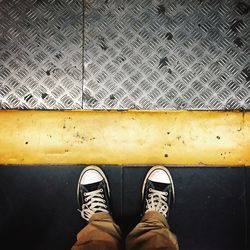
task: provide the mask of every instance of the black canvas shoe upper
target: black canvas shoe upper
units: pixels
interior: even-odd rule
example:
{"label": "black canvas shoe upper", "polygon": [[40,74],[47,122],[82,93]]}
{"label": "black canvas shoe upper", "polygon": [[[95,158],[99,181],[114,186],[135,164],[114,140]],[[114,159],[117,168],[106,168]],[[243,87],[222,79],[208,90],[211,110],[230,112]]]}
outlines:
{"label": "black canvas shoe upper", "polygon": [[173,183],[164,183],[152,181],[148,179],[146,181],[145,179],[145,184],[142,195],[143,203],[143,207],[142,212],[143,216],[147,211],[157,211],[164,215],[167,218],[174,201],[174,190]]}
{"label": "black canvas shoe upper", "polygon": [[99,212],[103,212],[110,213],[110,196],[109,191],[108,184],[104,178],[103,180],[102,180],[98,182],[85,185],[81,184],[79,179],[78,190],[78,196],[79,210],[81,213],[82,218],[83,218],[87,221],[89,221],[90,217],[95,213]]}

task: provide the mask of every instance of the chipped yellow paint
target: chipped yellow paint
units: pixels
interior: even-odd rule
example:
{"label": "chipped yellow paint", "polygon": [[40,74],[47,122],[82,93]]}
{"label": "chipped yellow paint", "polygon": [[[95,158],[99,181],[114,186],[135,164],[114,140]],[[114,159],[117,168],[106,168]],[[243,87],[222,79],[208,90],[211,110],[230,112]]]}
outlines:
{"label": "chipped yellow paint", "polygon": [[250,113],[209,111],[68,111],[0,111],[0,164],[171,164],[236,166],[240,165],[250,166]]}

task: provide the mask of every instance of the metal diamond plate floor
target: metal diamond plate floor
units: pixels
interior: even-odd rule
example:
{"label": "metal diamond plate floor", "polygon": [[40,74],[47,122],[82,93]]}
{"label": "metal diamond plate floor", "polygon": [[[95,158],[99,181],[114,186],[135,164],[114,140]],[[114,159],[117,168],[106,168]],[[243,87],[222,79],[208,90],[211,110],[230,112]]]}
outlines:
{"label": "metal diamond plate floor", "polygon": [[120,109],[127,108],[150,109],[214,109],[218,110],[229,109],[249,109],[250,105],[250,24],[249,1],[241,2],[233,0],[212,1],[192,0],[187,1],[181,0],[156,1],[152,0],[119,1],[105,0],[97,0],[95,1],[85,1],[85,28],[84,51],[85,83],[83,87],[83,104],[85,108],[109,108]]}
{"label": "metal diamond plate floor", "polygon": [[76,109],[82,107],[82,27],[83,21],[82,4],[81,0],[66,0],[62,1],[52,0],[0,0],[0,107],[6,109],[10,108],[31,109]]}
{"label": "metal diamond plate floor", "polygon": [[147,0],[21,0],[0,0],[0,109],[114,109],[207,109],[211,110],[250,109],[250,0],[188,0],[169,0],[163,1]]}

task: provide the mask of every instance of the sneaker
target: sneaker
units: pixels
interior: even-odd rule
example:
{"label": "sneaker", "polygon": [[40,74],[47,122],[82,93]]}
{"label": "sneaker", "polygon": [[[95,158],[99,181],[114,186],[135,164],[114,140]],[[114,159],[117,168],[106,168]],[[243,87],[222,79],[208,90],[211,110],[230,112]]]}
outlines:
{"label": "sneaker", "polygon": [[79,179],[77,190],[77,196],[79,207],[78,211],[81,213],[82,218],[88,222],[92,215],[98,212],[103,212],[110,213],[110,190],[108,182],[106,177],[103,171],[99,167],[95,166],[87,166],[82,172]]}
{"label": "sneaker", "polygon": [[175,197],[173,181],[170,173],[165,166],[153,166],[148,172],[144,180],[142,191],[143,209],[143,214],[149,211],[155,211],[159,212],[167,218],[169,214],[170,207],[172,206]]}

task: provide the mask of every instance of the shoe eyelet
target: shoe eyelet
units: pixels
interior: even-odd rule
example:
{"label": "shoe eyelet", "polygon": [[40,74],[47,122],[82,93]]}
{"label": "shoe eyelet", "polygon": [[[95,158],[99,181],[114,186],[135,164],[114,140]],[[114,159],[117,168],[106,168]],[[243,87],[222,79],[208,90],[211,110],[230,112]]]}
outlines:
{"label": "shoe eyelet", "polygon": [[86,196],[86,192],[84,192],[84,196]]}
{"label": "shoe eyelet", "polygon": [[104,198],[104,195],[101,195],[102,198]]}
{"label": "shoe eyelet", "polygon": [[87,199],[85,197],[84,201],[87,202]]}
{"label": "shoe eyelet", "polygon": [[103,200],[103,203],[106,203],[106,200]]}
{"label": "shoe eyelet", "polygon": [[100,192],[103,192],[103,189],[101,187]]}
{"label": "shoe eyelet", "polygon": [[152,188],[149,188],[149,191],[152,192]]}

